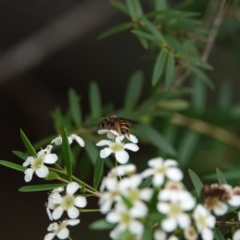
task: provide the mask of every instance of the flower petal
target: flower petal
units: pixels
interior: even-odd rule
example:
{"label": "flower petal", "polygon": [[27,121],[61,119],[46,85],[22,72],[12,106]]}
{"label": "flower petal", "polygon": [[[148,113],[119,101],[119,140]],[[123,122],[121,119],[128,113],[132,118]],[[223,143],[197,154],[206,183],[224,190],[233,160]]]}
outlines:
{"label": "flower petal", "polygon": [[119,151],[115,153],[115,157],[118,162],[122,164],[124,164],[128,161],[129,157],[129,155],[126,151],[122,150]]}
{"label": "flower petal", "polygon": [[69,234],[69,230],[66,228],[61,229],[57,234],[57,237],[60,239],[64,239],[68,238]]}
{"label": "flower petal", "polygon": [[56,154],[48,154],[44,156],[43,159],[44,163],[51,164],[55,163],[56,162],[58,158]]}
{"label": "flower petal", "polygon": [[44,166],[42,166],[36,170],[36,175],[41,178],[44,178],[48,175],[49,171],[47,167],[43,165]]}
{"label": "flower petal", "polygon": [[111,141],[109,140],[101,140],[95,145],[97,146],[101,146],[110,145]]}
{"label": "flower petal", "polygon": [[109,156],[112,152],[112,150],[108,148],[105,148],[100,151],[100,156],[101,158],[105,158]]}
{"label": "flower petal", "polygon": [[75,206],[82,208],[86,206],[87,205],[87,201],[85,197],[79,196],[76,197],[74,202]]}
{"label": "flower petal", "polygon": [[70,135],[72,136],[72,139],[76,140],[78,144],[82,147],[84,147],[85,144],[82,138],[74,134]]}
{"label": "flower petal", "polygon": [[68,195],[73,195],[80,187],[78,183],[76,182],[72,182],[68,184],[66,188],[66,191]]}
{"label": "flower petal", "polygon": [[58,137],[52,140],[51,143],[55,143],[57,145],[61,145],[62,143],[62,138],[63,137],[59,136]]}
{"label": "flower petal", "polygon": [[70,207],[67,212],[69,217],[70,218],[74,219],[78,217],[80,213],[78,209],[77,208],[73,206],[74,207]]}
{"label": "flower petal", "polygon": [[54,220],[55,220],[59,219],[62,215],[64,210],[63,209],[61,206],[59,206],[55,209],[54,210],[52,213],[52,216]]}
{"label": "flower petal", "polygon": [[74,226],[80,223],[80,219],[68,219],[67,221],[66,219],[67,225]]}
{"label": "flower petal", "polygon": [[49,233],[45,235],[44,240],[52,240],[55,236],[55,234],[53,233]]}
{"label": "flower petal", "polygon": [[137,143],[138,141],[138,139],[136,138],[137,137],[131,134],[129,136],[127,135],[126,134],[126,138],[133,143]]}
{"label": "flower petal", "polygon": [[183,174],[181,170],[177,168],[168,168],[166,172],[166,176],[171,180],[173,181],[177,181],[177,182],[182,180],[183,178]]}
{"label": "flower petal", "polygon": [[26,167],[30,164],[31,164],[34,159],[31,155],[30,158],[29,156],[23,164],[24,167]]}
{"label": "flower petal", "polygon": [[124,145],[124,149],[127,149],[135,152],[139,150],[139,148],[136,144],[132,143],[128,143]]}
{"label": "flower petal", "polygon": [[163,230],[167,232],[171,232],[175,230],[177,227],[177,223],[175,218],[166,218],[168,219],[164,219],[161,224]]}
{"label": "flower petal", "polygon": [[34,172],[33,169],[29,168],[24,171],[25,175],[24,180],[27,182],[31,181],[33,173]]}

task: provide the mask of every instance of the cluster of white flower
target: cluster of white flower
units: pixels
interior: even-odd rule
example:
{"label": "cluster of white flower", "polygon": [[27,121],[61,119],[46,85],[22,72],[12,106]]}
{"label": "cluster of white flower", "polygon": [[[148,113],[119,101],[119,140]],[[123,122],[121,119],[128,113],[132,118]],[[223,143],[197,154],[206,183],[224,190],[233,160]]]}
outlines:
{"label": "cluster of white flower", "polygon": [[[67,228],[68,225],[72,226],[76,225],[81,222],[78,218],[80,213],[78,208],[82,208],[86,206],[87,202],[85,197],[81,196],[73,196],[76,192],[81,186],[76,182],[70,182],[66,187],[66,192],[64,195],[64,188],[62,187],[52,190],[48,198],[48,202],[46,207],[48,216],[51,221],[60,219],[64,211],[66,211],[68,216],[70,219],[62,221],[61,223],[54,222],[50,224],[47,230],[51,232],[47,234],[43,240],[52,240],[56,236],[60,239],[65,239],[69,237],[69,231]],[[35,172],[38,177],[43,178],[47,177],[49,170],[44,164],[54,164],[58,159],[57,155],[51,153],[52,145],[49,145],[45,148],[38,152],[36,156],[29,156],[23,164],[24,167],[31,166],[25,170],[25,181],[28,182],[32,180],[33,173]],[[69,145],[75,140],[82,147],[84,146],[84,142],[82,138],[72,133],[68,138]],[[50,143],[54,143],[59,146],[62,142],[62,137],[60,136],[56,138]],[[63,193],[63,195],[60,194]]]}
{"label": "cluster of white flower", "polygon": [[[204,240],[214,240],[214,234],[213,229],[216,224],[216,217],[226,214],[231,207],[240,208],[240,187],[233,188],[227,184],[218,184],[206,185],[201,191],[203,203],[198,203],[191,193],[187,191],[182,182],[183,178],[183,172],[178,168],[177,161],[170,159],[165,160],[160,157],[152,159],[148,161],[148,168],[138,175],[136,172],[136,166],[132,164],[126,164],[130,158],[127,149],[136,152],[139,148],[137,145],[138,140],[133,134],[120,135],[117,131],[104,129],[97,132],[100,134],[107,134],[108,140],[101,140],[95,145],[100,146],[106,146],[100,152],[100,158],[106,158],[113,153],[117,162],[123,164],[111,169],[107,176],[103,179],[100,188],[99,200],[100,212],[106,215],[106,221],[114,226],[110,234],[111,239],[119,239],[125,234],[134,239],[141,239],[147,226],[153,229],[153,236],[154,240],[178,240],[180,235],[187,240],[195,240],[200,237]],[[65,188],[61,187],[53,190],[49,195],[46,207],[48,216],[51,221],[60,219],[65,211],[70,218],[58,223],[54,222],[49,225],[48,229],[49,233],[45,236],[44,240],[52,240],[55,236],[61,239],[65,239],[69,237],[69,231],[66,227],[76,225],[81,222],[78,218],[80,213],[79,208],[84,208],[87,204],[86,198],[75,193],[82,187],[76,182],[69,182]],[[29,156],[23,164],[26,167],[31,166],[25,170],[25,182],[31,181],[34,173],[41,178],[45,178],[49,172],[49,168],[44,164],[54,164],[58,159],[56,154],[51,153],[52,145],[49,145],[34,156]],[[75,139],[81,147],[84,147],[84,141],[79,136],[72,134],[67,138],[70,145]],[[61,135],[50,142],[60,146],[62,142]],[[232,240],[240,240],[240,230],[236,230],[233,236]],[[123,142],[126,137],[127,143]],[[238,217],[240,222],[240,211]]]}
{"label": "cluster of white flower", "polygon": [[[145,170],[140,174],[135,174],[136,166],[131,164],[118,166],[110,171],[110,172],[104,179],[100,188],[101,196],[99,202],[101,213],[107,213],[106,217],[106,221],[113,224],[117,224],[115,228],[111,231],[110,236],[113,239],[118,239],[121,234],[126,230],[137,239],[141,239],[144,229],[144,224],[148,219],[148,214],[151,208],[157,209],[160,214],[158,219],[160,224],[152,223],[153,227],[156,224],[154,234],[154,240],[172,240],[179,239],[174,234],[175,230],[182,229],[185,239],[190,240],[197,239],[199,233],[204,240],[213,240],[213,232],[212,230],[215,225],[215,217],[202,205],[196,205],[196,200],[184,187],[181,181],[183,177],[181,170],[177,168],[177,161],[169,159],[165,161],[161,158],[155,158],[148,162],[150,168]],[[152,177],[152,182],[153,188],[141,188],[140,186],[143,180],[148,177]],[[191,210],[193,213],[192,218],[189,213]],[[149,206],[155,202],[155,207]]]}

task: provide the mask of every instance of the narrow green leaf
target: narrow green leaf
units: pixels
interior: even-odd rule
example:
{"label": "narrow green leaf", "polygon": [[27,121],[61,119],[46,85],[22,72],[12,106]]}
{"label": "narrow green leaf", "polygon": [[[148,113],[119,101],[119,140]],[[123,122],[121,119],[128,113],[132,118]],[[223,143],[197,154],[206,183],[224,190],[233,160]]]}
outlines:
{"label": "narrow green leaf", "polygon": [[98,220],[94,222],[91,225],[90,223],[90,227],[89,225],[90,229],[95,230],[104,230],[111,229],[116,225],[108,223],[105,219],[101,219],[99,220]]}
{"label": "narrow green leaf", "polygon": [[208,63],[200,59],[200,57],[193,56],[189,55],[185,52],[181,52],[178,56],[183,59],[189,61],[195,65],[197,66],[195,67],[199,67],[203,68],[207,70],[213,70],[213,67]]}
{"label": "narrow green leaf", "polygon": [[142,13],[142,9],[140,4],[138,0],[126,0],[127,5],[130,15],[133,20],[137,20],[140,16],[141,18]]}
{"label": "narrow green leaf", "polygon": [[144,180],[140,185],[139,188],[141,189],[150,187],[152,183],[152,177],[149,177],[145,179]]}
{"label": "narrow green leaf", "polygon": [[103,170],[104,160],[105,159],[100,158],[100,155],[99,155],[96,160],[95,163],[94,173],[93,180],[93,185],[94,189],[97,189],[99,184],[102,177]]}
{"label": "narrow green leaf", "polygon": [[175,59],[173,55],[173,54],[168,52],[168,55],[166,65],[166,76],[165,85],[165,89],[168,89],[171,85],[173,80],[175,67]]}
{"label": "narrow green leaf", "polygon": [[167,55],[167,51],[163,48],[159,54],[156,61],[153,72],[152,82],[152,86],[154,86],[159,80],[162,74],[164,66],[166,61]]}
{"label": "narrow green leaf", "polygon": [[64,183],[60,183],[56,184],[48,184],[34,185],[30,185],[22,187],[18,190],[21,192],[32,192],[43,191],[55,189],[57,188],[66,186],[66,184]]}
{"label": "narrow green leaf", "polygon": [[134,26],[132,22],[126,22],[128,23],[124,23],[113,27],[105,31],[96,38],[100,40],[101,40],[115,34],[131,28]]}
{"label": "narrow green leaf", "polygon": [[63,157],[67,173],[69,179],[71,182],[72,174],[72,159],[70,147],[68,139],[68,134],[65,128],[62,135],[62,147]]}
{"label": "narrow green leaf", "polygon": [[129,14],[130,16],[129,11],[127,7],[126,4],[123,3],[119,1],[115,0],[111,0],[110,3],[112,5],[119,10],[129,16]]}
{"label": "narrow green leaf", "polygon": [[218,183],[221,184],[227,184],[227,181],[221,170],[217,168],[216,171],[217,176],[218,180]]}
{"label": "narrow green leaf", "polygon": [[84,138],[85,144],[85,149],[87,153],[87,154],[91,161],[94,166],[95,164],[95,162],[99,153],[99,151],[95,145],[90,141],[89,140],[88,138]]}
{"label": "narrow green leaf", "polygon": [[153,239],[152,234],[152,228],[148,226],[144,229],[144,232],[142,236],[141,240],[148,240]]}
{"label": "narrow green leaf", "polygon": [[185,67],[194,74],[202,81],[206,83],[210,88],[214,88],[214,86],[210,79],[209,78],[203,71],[196,67],[192,65],[186,65]]}
{"label": "narrow green leaf", "polygon": [[135,34],[139,37],[141,37],[145,39],[149,40],[156,43],[157,42],[159,41],[155,36],[149,33],[145,32],[141,30],[132,30],[131,32]]}
{"label": "narrow green leaf", "polygon": [[59,177],[59,176],[56,172],[50,171],[47,176],[46,178],[45,176],[45,180],[52,180],[60,178]]}
{"label": "narrow green leaf", "polygon": [[165,0],[160,0],[162,1],[156,0],[154,2],[155,6],[155,10],[162,11],[166,10],[168,7],[167,1]]}
{"label": "narrow green leaf", "polygon": [[220,89],[218,96],[218,106],[221,108],[229,108],[231,105],[233,93],[232,95],[232,86],[230,82],[224,81],[225,82],[221,82]]}
{"label": "narrow green leaf", "polygon": [[193,89],[192,100],[192,104],[193,108],[194,108],[199,112],[203,112],[206,108],[206,89],[207,87],[205,83],[201,81],[197,80],[198,81],[194,80],[192,83]]}
{"label": "narrow green leaf", "polygon": [[191,130],[187,130],[181,140],[181,141],[178,152],[178,159],[180,166],[184,167],[185,166],[187,165],[189,161],[191,156],[195,149],[198,142],[200,136],[199,133],[196,132]]}
{"label": "narrow green leaf", "polygon": [[185,110],[190,107],[188,106],[190,105],[188,101],[181,99],[166,99],[164,100],[160,100],[157,104],[157,106],[161,109],[169,111],[181,111]]}
{"label": "narrow green leaf", "polygon": [[101,100],[100,91],[96,82],[91,82],[90,85],[90,100],[91,116],[94,118],[101,118],[102,116],[102,109]]}
{"label": "narrow green leaf", "polygon": [[29,155],[33,156],[37,156],[37,154],[35,150],[30,142],[24,132],[20,129],[20,134],[23,142],[29,154]]}
{"label": "narrow green leaf", "polygon": [[51,116],[53,119],[55,129],[57,133],[61,133],[62,132],[63,120],[62,121],[63,117],[61,111],[62,110],[58,107],[53,111],[51,112]]}
{"label": "narrow green leaf", "polygon": [[196,173],[189,169],[188,172],[189,170],[189,174],[193,184],[198,196],[200,196],[201,191],[203,187],[203,184],[199,177],[198,177]]}
{"label": "narrow green leaf", "polygon": [[223,235],[219,229],[218,228],[214,228],[214,239],[217,240],[225,240],[225,239]]}
{"label": "narrow green leaf", "polygon": [[147,19],[147,18],[142,16],[142,19],[146,26],[149,31],[155,36],[163,43],[165,43],[165,40],[161,33],[159,31],[154,24]]}
{"label": "narrow green leaf", "polygon": [[29,158],[29,155],[20,151],[12,151],[13,153],[21,159],[25,161],[27,158],[28,156]]}
{"label": "narrow green leaf", "polygon": [[130,80],[126,91],[125,102],[125,109],[126,111],[130,111],[133,110],[139,100],[143,85],[143,75],[142,71],[136,71],[130,78]]}
{"label": "narrow green leaf", "polygon": [[23,173],[26,169],[27,168],[20,165],[7,161],[3,160],[0,160],[0,165],[7,166],[5,167],[11,168],[15,170],[22,171]]}
{"label": "narrow green leaf", "polygon": [[176,151],[175,150],[171,145],[165,138],[165,137],[160,134],[157,130],[148,125],[140,124],[142,125],[139,125],[135,126],[135,130],[141,134],[143,138],[150,142],[159,149],[163,152],[172,156],[174,156],[176,155]]}
{"label": "narrow green leaf", "polygon": [[74,89],[70,89],[68,93],[69,101],[69,105],[72,118],[73,122],[74,122],[76,127],[80,127],[82,123],[82,119],[81,106],[79,103],[80,102],[80,98],[79,97]]}

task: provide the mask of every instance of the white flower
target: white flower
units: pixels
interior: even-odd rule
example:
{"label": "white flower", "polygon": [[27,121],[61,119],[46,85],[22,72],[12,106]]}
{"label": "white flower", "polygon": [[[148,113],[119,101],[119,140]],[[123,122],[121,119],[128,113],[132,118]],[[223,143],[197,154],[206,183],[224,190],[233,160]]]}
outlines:
{"label": "white flower", "polygon": [[214,237],[212,229],[215,225],[216,220],[215,217],[210,214],[210,213],[203,205],[199,204],[195,209],[193,215],[198,232],[201,234],[203,240],[212,240]]}
{"label": "white flower", "polygon": [[110,223],[115,224],[117,223],[118,224],[110,233],[110,237],[113,239],[117,239],[118,237],[123,231],[128,230],[129,230],[130,233],[134,235],[141,236],[143,232],[144,228],[143,224],[139,221],[135,219],[138,216],[134,216],[134,213],[129,212],[128,208],[121,203],[117,203],[113,211],[109,212],[106,217],[106,220]]}
{"label": "white flower", "polygon": [[142,176],[145,178],[153,175],[153,185],[156,187],[162,186],[163,185],[165,176],[170,180],[177,182],[182,180],[183,178],[183,174],[181,170],[177,168],[177,162],[174,160],[168,159],[164,161],[164,159],[160,157],[156,158],[149,160],[148,165],[152,168],[146,169],[146,170],[142,172]]}
{"label": "white flower", "polygon": [[125,138],[124,137],[122,134],[121,136],[117,136],[115,139],[115,141],[106,140],[102,140],[95,145],[100,146],[108,145],[109,146],[105,148],[100,151],[100,156],[101,158],[105,158],[109,156],[112,153],[114,153],[116,159],[119,163],[124,164],[128,161],[129,157],[128,153],[124,150],[127,149],[133,151],[138,151],[139,147],[135,144],[133,143],[129,143],[125,144],[121,141]]}
{"label": "white flower", "polygon": [[65,220],[60,223],[59,224],[55,222],[50,224],[47,230],[50,231],[52,231],[52,233],[49,233],[45,235],[44,240],[51,240],[56,236],[60,239],[65,239],[69,237],[69,230],[67,228],[68,225],[72,226],[76,225],[81,222],[80,221],[79,219],[68,219],[70,220]]}
{"label": "white flower", "polygon": [[126,137],[127,139],[133,143],[137,143],[138,141],[138,139],[136,138],[137,137],[131,134],[130,133],[128,137],[127,133],[126,135],[120,135],[117,131],[113,130],[101,129],[102,130],[98,130],[98,134],[107,134],[107,137],[112,140],[113,140],[117,137],[122,136]]}
{"label": "white flower", "polygon": [[49,200],[50,203],[48,204],[49,208],[53,209],[52,216],[53,219],[59,219],[62,215],[64,211],[67,211],[69,218],[74,219],[78,217],[79,215],[79,211],[75,206],[82,208],[86,206],[87,202],[85,197],[79,196],[75,197],[73,194],[81,187],[76,182],[72,182],[67,185],[66,190],[67,195],[63,196],[62,197],[58,191],[56,191],[51,194],[51,198]]}
{"label": "white flower", "polygon": [[233,236],[233,240],[240,240],[240,229],[236,231]]}
{"label": "white flower", "polygon": [[50,193],[48,198],[48,202],[46,206],[46,210],[49,218],[52,222],[53,218],[50,210],[54,210],[56,208],[56,204],[54,202],[54,193],[57,192],[59,193],[63,191],[65,189],[62,187],[60,187],[56,189],[53,189],[51,193]]}
{"label": "white flower", "polygon": [[235,207],[239,207],[240,205],[240,187],[234,187],[231,192],[231,197],[229,201],[228,202],[229,204]]}
{"label": "white flower", "polygon": [[[84,147],[85,144],[82,138],[74,134],[72,134],[68,137],[68,141],[70,145],[73,141],[74,140],[76,140],[78,144],[82,147]],[[63,137],[59,136],[58,137],[52,140],[51,143],[55,143],[57,145],[61,145],[62,143],[62,138]]]}
{"label": "white flower", "polygon": [[167,234],[164,232],[160,230],[155,230],[154,233],[154,240],[178,240],[178,237],[177,237],[173,235],[172,235],[168,238],[167,239]]}
{"label": "white flower", "polygon": [[31,165],[31,167],[26,169],[24,173],[25,173],[25,181],[27,182],[31,181],[34,171],[39,178],[44,178],[48,175],[49,171],[48,168],[43,164],[45,163],[50,164],[54,164],[57,160],[58,158],[56,154],[52,154],[50,153],[52,146],[48,144],[47,148],[42,150],[38,152],[36,157],[30,156],[29,156],[23,164],[24,167],[28,167],[26,166]]}

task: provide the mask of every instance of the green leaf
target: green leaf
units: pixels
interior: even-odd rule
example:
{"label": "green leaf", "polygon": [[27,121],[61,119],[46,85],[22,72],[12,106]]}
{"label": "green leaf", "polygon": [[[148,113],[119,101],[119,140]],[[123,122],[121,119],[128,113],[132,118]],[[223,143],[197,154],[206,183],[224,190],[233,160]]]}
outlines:
{"label": "green leaf", "polygon": [[102,109],[101,100],[100,91],[96,82],[91,82],[90,85],[90,100],[91,116],[94,118],[101,118],[102,116]]}
{"label": "green leaf", "polygon": [[221,170],[217,168],[216,171],[217,176],[218,180],[218,183],[221,184],[227,184],[227,181],[225,177],[221,171]]}
{"label": "green leaf", "polygon": [[194,151],[198,142],[200,136],[199,133],[196,132],[191,130],[187,130],[181,140],[178,153],[178,160],[180,165],[182,166],[186,166],[188,163],[192,154]]}
{"label": "green leaf", "polygon": [[145,139],[150,142],[159,149],[163,152],[170,155],[174,156],[176,155],[176,151],[175,150],[171,145],[165,138],[165,137],[160,134],[157,130],[148,125],[140,124],[142,125],[135,126],[136,131],[140,134],[142,135],[143,139]]}
{"label": "green leaf", "polygon": [[174,75],[175,63],[175,59],[173,54],[168,52],[168,55],[166,65],[166,76],[165,85],[165,89],[167,89],[171,86],[173,79]]}
{"label": "green leaf", "polygon": [[159,31],[154,24],[147,19],[147,18],[142,16],[142,19],[148,30],[155,36],[163,43],[165,43],[165,40],[161,33]]}
{"label": "green leaf", "polygon": [[161,109],[169,111],[181,111],[185,110],[190,107],[188,106],[190,105],[188,101],[181,99],[166,99],[164,100],[160,100],[157,104],[157,106]]}
{"label": "green leaf", "polygon": [[183,59],[188,61],[194,64],[195,65],[197,66],[195,67],[200,67],[207,70],[213,70],[213,67],[208,63],[200,59],[200,57],[192,56],[191,56],[184,52],[185,53],[181,52],[178,56]]}
{"label": "green leaf", "polygon": [[89,140],[88,138],[84,138],[85,144],[85,149],[87,153],[87,154],[91,161],[94,166],[95,164],[95,162],[98,156],[99,152],[98,148],[90,141]]}
{"label": "green leaf", "polygon": [[55,189],[61,187],[63,187],[67,185],[66,183],[60,183],[56,184],[49,184],[33,185],[28,185],[20,188],[19,191],[22,192],[32,192],[43,191]]}
{"label": "green leaf", "polygon": [[166,61],[167,55],[167,51],[163,48],[159,54],[156,61],[153,72],[152,83],[153,86],[158,82],[162,74],[164,66]]}
{"label": "green leaf", "polygon": [[73,121],[74,122],[76,127],[80,127],[82,123],[82,119],[81,106],[79,103],[80,102],[80,98],[79,97],[74,89],[70,89],[68,93],[69,99],[69,105],[71,114]]}
{"label": "green leaf", "polygon": [[209,87],[213,89],[214,87],[213,83],[211,81],[207,75],[201,70],[198,68],[192,65],[186,65],[185,67],[194,74],[202,81],[206,83]]}
{"label": "green leaf", "polygon": [[61,114],[61,110],[58,106],[54,111],[51,112],[51,117],[53,118],[54,124],[55,129],[57,133],[60,133],[62,130],[63,122],[62,118],[63,120],[62,112]]}
{"label": "green leaf", "polygon": [[152,177],[149,177],[145,179],[144,180],[140,185],[139,188],[141,189],[150,187],[152,183]]}
{"label": "green leaf", "polygon": [[132,30],[131,32],[135,34],[139,37],[143,37],[141,38],[146,39],[156,43],[157,42],[159,41],[155,36],[149,33],[139,30]]}
{"label": "green leaf", "polygon": [[126,4],[123,3],[119,1],[113,0],[111,0],[110,3],[112,5],[119,10],[129,16],[129,14],[130,16],[129,11],[127,7]]}
{"label": "green leaf", "polygon": [[99,184],[102,177],[103,170],[104,160],[105,159],[100,158],[100,155],[99,155],[96,160],[95,163],[94,174],[93,181],[93,185],[94,189],[97,189]]}
{"label": "green leaf", "polygon": [[146,226],[146,229],[145,227],[143,235],[141,239],[142,240],[148,240],[153,239],[152,234],[152,228],[148,226]]}
{"label": "green leaf", "polygon": [[193,184],[198,196],[200,196],[201,191],[203,187],[203,184],[199,177],[198,177],[196,173],[189,169],[188,172],[189,170],[189,175],[191,179]]}
{"label": "green leaf", "polygon": [[207,88],[205,83],[201,81],[197,80],[198,81],[194,80],[192,84],[193,88],[192,101],[192,106],[197,110],[200,112],[203,112],[205,110],[206,106],[206,88]]}
{"label": "green leaf", "polygon": [[72,176],[72,159],[70,147],[68,139],[68,134],[65,128],[62,135],[62,147],[63,157],[67,173],[69,179],[71,182]]}
{"label": "green leaf", "polygon": [[96,38],[100,40],[101,40],[115,34],[131,28],[134,26],[132,22],[126,22],[128,23],[124,23],[113,27],[105,31]]}
{"label": "green leaf", "polygon": [[37,154],[35,150],[30,142],[24,132],[20,129],[20,134],[23,142],[30,156],[35,156],[36,158]]}
{"label": "green leaf", "polygon": [[59,177],[59,175],[55,172],[50,171],[47,176],[46,178],[45,176],[45,180],[52,180],[60,178]]}
{"label": "green leaf", "polygon": [[133,20],[136,20],[141,17],[142,13],[142,9],[140,4],[138,0],[126,0],[127,5],[130,15]]}
{"label": "green leaf", "polygon": [[0,165],[2,165],[13,169],[16,170],[24,172],[26,169],[27,168],[20,165],[7,161],[3,160],[0,160]]}
{"label": "green leaf", "polygon": [[162,0],[158,1],[160,0],[156,0],[154,1],[155,5],[155,10],[162,11],[166,10],[168,7],[167,1],[166,0]]}
{"label": "green leaf", "polygon": [[224,236],[223,235],[219,229],[215,227],[214,230],[214,239],[217,240],[225,240]]}
{"label": "green leaf", "polygon": [[27,158],[28,156],[29,158],[29,155],[23,152],[19,151],[12,151],[14,154],[20,158],[25,161]]}
{"label": "green leaf", "polygon": [[220,91],[218,95],[218,106],[221,108],[229,108],[231,105],[232,95],[233,97],[232,91],[232,87],[230,83],[231,82],[229,82],[223,81],[225,82],[221,82],[220,89]]}
{"label": "green leaf", "polygon": [[98,220],[94,222],[92,224],[91,223],[89,227],[91,228],[89,229],[96,230],[101,230],[112,229],[115,225],[108,223],[105,219],[102,219]]}
{"label": "green leaf", "polygon": [[126,91],[125,104],[125,110],[128,111],[132,111],[136,105],[138,101],[139,100],[143,85],[143,75],[142,71],[136,71],[131,77]]}

